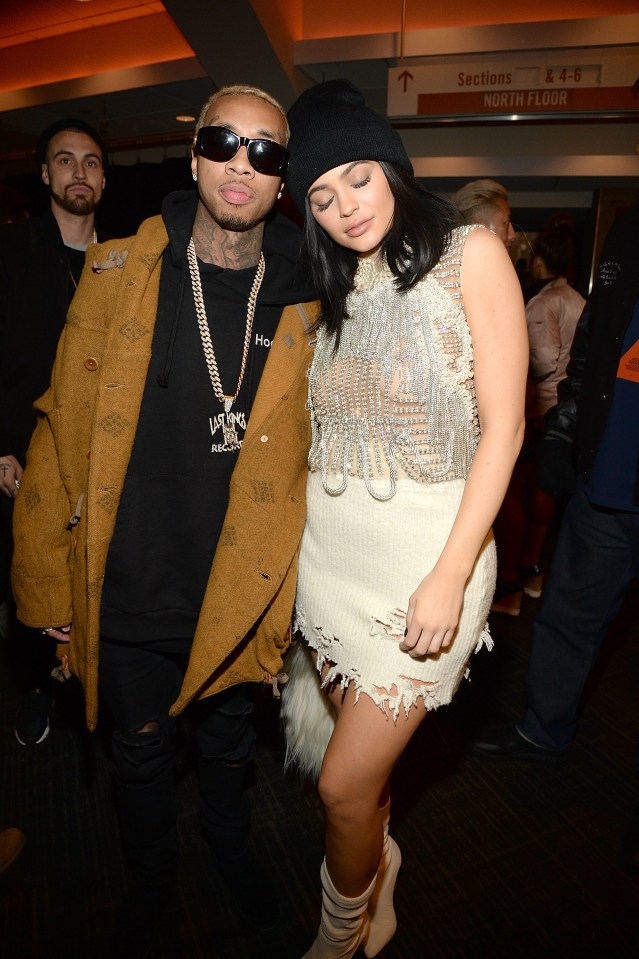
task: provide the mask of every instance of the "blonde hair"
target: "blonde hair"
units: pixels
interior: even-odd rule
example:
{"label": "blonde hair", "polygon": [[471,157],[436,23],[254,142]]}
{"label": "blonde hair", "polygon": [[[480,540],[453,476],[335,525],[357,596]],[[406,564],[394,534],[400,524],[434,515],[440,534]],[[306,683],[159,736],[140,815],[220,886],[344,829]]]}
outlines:
{"label": "blonde hair", "polygon": [[465,223],[479,223],[488,224],[495,210],[502,201],[509,205],[508,191],[498,182],[489,178],[483,178],[468,182],[454,194],[450,198],[460,211]]}
{"label": "blonde hair", "polygon": [[251,96],[263,100],[279,112],[284,122],[286,134],[285,144],[288,143],[290,132],[286,112],[281,104],[271,95],[259,88],[249,85],[238,84],[221,87],[211,95],[202,108],[194,130],[194,143],[199,130],[204,124],[209,110],[224,96]]}

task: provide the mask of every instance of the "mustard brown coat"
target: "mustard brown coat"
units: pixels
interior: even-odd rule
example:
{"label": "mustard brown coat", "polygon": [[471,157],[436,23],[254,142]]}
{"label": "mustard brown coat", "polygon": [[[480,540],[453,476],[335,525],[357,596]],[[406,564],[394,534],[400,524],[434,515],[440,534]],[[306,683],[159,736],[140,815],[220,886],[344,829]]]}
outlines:
{"label": "mustard brown coat", "polygon": [[[50,388],[37,403],[38,422],[27,457],[27,466],[15,505],[14,528],[15,544],[12,579],[20,619],[29,626],[39,628],[72,624],[71,641],[67,648],[70,669],[81,679],[85,693],[87,725],[92,729],[97,724],[100,603],[107,555],[136,430],[151,348],[157,307],[162,255],[169,242],[161,216],[143,222],[137,236],[92,247],[58,347]],[[310,427],[305,407],[310,350],[307,332],[318,310],[315,303],[284,308],[255,398],[241,451],[232,477],[229,504],[207,586],[183,685],[172,712],[177,714],[191,702],[246,680],[259,682],[278,673],[288,641],[297,570],[297,555],[305,517],[305,486]],[[96,262],[106,267],[97,273],[91,269]],[[69,523],[74,513],[81,515],[78,524]]]}

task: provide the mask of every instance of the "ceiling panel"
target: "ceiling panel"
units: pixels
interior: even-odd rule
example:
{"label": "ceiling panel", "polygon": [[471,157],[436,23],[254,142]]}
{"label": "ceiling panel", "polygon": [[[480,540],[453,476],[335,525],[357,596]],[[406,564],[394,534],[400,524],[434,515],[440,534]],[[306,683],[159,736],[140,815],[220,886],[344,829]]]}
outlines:
{"label": "ceiling panel", "polygon": [[78,0],[4,0],[0,5],[0,47],[26,43],[91,27],[118,22],[131,18],[162,12],[164,8],[160,0],[92,0],[85,2]]}
{"label": "ceiling panel", "polygon": [[[240,34],[244,48],[253,51],[246,59],[251,67],[257,62],[268,75],[264,86],[270,89],[282,79],[265,65],[273,53],[248,0],[237,0],[228,8],[217,7],[216,17],[211,17],[212,0],[167,0],[166,8],[200,58],[150,66],[149,73],[155,70],[154,83],[143,79],[120,82],[126,88],[90,95],[78,95],[82,85],[71,82],[50,87],[52,101],[5,109],[0,115],[0,179],[32,168],[33,151],[38,135],[49,123],[66,116],[77,116],[95,125],[110,143],[119,144],[135,157],[136,141],[184,135],[186,130],[174,118],[179,114],[196,115],[217,82],[235,82],[242,67],[226,38]],[[157,0],[0,0],[0,45],[13,45],[99,23],[111,23],[136,17],[166,15],[165,6]],[[346,76],[364,90],[369,106],[385,111],[387,70],[394,62],[381,58],[309,63],[301,68],[310,82]],[[600,184],[637,187],[637,178],[593,177],[585,186],[580,177],[526,177],[513,177],[510,189],[529,190],[596,189]],[[480,153],[478,139],[498,135],[458,129],[464,143],[440,149],[447,156]],[[412,156],[426,155],[436,145],[440,132],[418,131],[419,142],[413,143],[409,131],[402,131]],[[434,189],[449,193],[462,184],[457,177],[436,177],[429,180]],[[535,144],[540,131],[522,127],[522,132]],[[632,142],[632,128],[628,125],[628,140]],[[616,147],[605,147],[610,152],[621,152]],[[103,89],[109,89],[107,75]]]}

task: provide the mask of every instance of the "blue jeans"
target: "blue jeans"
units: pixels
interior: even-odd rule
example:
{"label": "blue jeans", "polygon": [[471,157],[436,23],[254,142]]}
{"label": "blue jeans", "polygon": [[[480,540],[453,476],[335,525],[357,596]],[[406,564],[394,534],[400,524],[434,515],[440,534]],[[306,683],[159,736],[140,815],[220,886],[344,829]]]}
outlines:
{"label": "blue jeans", "polygon": [[[112,748],[116,794],[124,852],[139,883],[157,885],[171,880],[177,866],[178,850],[174,773],[176,720],[168,713],[179,692],[188,659],[189,640],[138,646],[103,639],[100,644],[100,680],[103,697],[115,723]],[[253,707],[251,684],[241,684],[198,702],[188,709],[194,724],[198,761],[201,819],[203,832],[214,853],[223,859],[238,855],[249,834],[249,811],[246,784],[255,737],[251,719]]]}
{"label": "blue jeans", "polygon": [[[595,662],[609,626],[619,611],[630,585],[639,575],[639,513],[612,510],[595,506],[579,491],[567,505],[561,525],[550,571],[545,585],[542,610],[535,621],[531,654],[526,678],[527,710],[517,727],[521,734],[535,744],[554,751],[566,750],[571,744],[576,732],[579,704],[586,681]],[[639,748],[635,760],[639,770]]]}

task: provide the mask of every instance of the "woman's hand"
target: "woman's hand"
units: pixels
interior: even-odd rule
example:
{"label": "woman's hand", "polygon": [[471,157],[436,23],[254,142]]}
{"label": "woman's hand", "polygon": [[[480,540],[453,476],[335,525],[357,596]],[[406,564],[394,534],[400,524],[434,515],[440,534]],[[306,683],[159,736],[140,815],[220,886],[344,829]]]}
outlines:
{"label": "woman's hand", "polygon": [[435,568],[422,581],[410,598],[406,617],[407,631],[404,639],[400,644],[400,649],[409,653],[411,657],[416,658],[429,654],[434,654],[451,645],[459,620],[463,599],[465,580],[462,576],[453,576]]}

